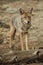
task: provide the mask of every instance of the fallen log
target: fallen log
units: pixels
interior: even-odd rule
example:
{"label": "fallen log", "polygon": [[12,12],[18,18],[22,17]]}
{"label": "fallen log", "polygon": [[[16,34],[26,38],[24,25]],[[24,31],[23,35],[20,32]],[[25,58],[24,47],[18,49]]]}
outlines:
{"label": "fallen log", "polygon": [[39,54],[39,50],[32,50],[30,51],[11,51],[7,53],[1,54],[0,57],[0,61],[1,59],[0,63],[24,63],[29,62],[27,63],[32,62],[34,61],[35,63],[35,59],[36,60],[40,57],[41,57]]}

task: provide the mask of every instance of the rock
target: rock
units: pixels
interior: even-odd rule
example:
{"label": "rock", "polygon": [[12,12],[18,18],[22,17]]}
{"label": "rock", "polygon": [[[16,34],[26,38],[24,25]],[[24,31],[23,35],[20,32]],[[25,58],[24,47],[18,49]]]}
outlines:
{"label": "rock", "polygon": [[4,40],[3,41],[3,36],[4,35],[0,34],[0,44],[2,44]]}
{"label": "rock", "polygon": [[0,7],[2,10],[6,10],[9,6],[6,4],[5,4],[1,6]]}
{"label": "rock", "polygon": [[12,8],[10,7],[6,9],[6,12],[10,13],[14,13],[17,12],[18,9],[16,8]]}

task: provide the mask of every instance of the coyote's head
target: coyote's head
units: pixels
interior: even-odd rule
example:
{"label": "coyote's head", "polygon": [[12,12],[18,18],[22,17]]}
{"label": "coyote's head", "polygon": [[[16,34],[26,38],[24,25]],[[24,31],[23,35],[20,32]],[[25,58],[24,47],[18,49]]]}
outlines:
{"label": "coyote's head", "polygon": [[30,11],[26,11],[21,8],[19,9],[21,16],[21,17],[23,21],[23,22],[28,23],[31,21],[31,16],[33,8],[30,9]]}

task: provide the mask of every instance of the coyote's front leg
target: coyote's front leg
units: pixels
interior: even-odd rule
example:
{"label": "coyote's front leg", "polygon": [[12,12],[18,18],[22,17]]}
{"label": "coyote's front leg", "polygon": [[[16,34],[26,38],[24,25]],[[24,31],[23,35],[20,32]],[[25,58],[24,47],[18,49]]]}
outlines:
{"label": "coyote's front leg", "polygon": [[28,52],[28,31],[26,34],[26,49]]}
{"label": "coyote's front leg", "polygon": [[20,34],[20,40],[21,46],[21,50],[24,51],[23,41],[23,37],[21,32]]}

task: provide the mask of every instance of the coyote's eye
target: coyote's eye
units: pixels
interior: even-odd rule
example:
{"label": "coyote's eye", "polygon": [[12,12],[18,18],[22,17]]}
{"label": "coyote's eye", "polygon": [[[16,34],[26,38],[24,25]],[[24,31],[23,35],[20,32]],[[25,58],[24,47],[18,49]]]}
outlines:
{"label": "coyote's eye", "polygon": [[30,18],[30,16],[27,17]]}

